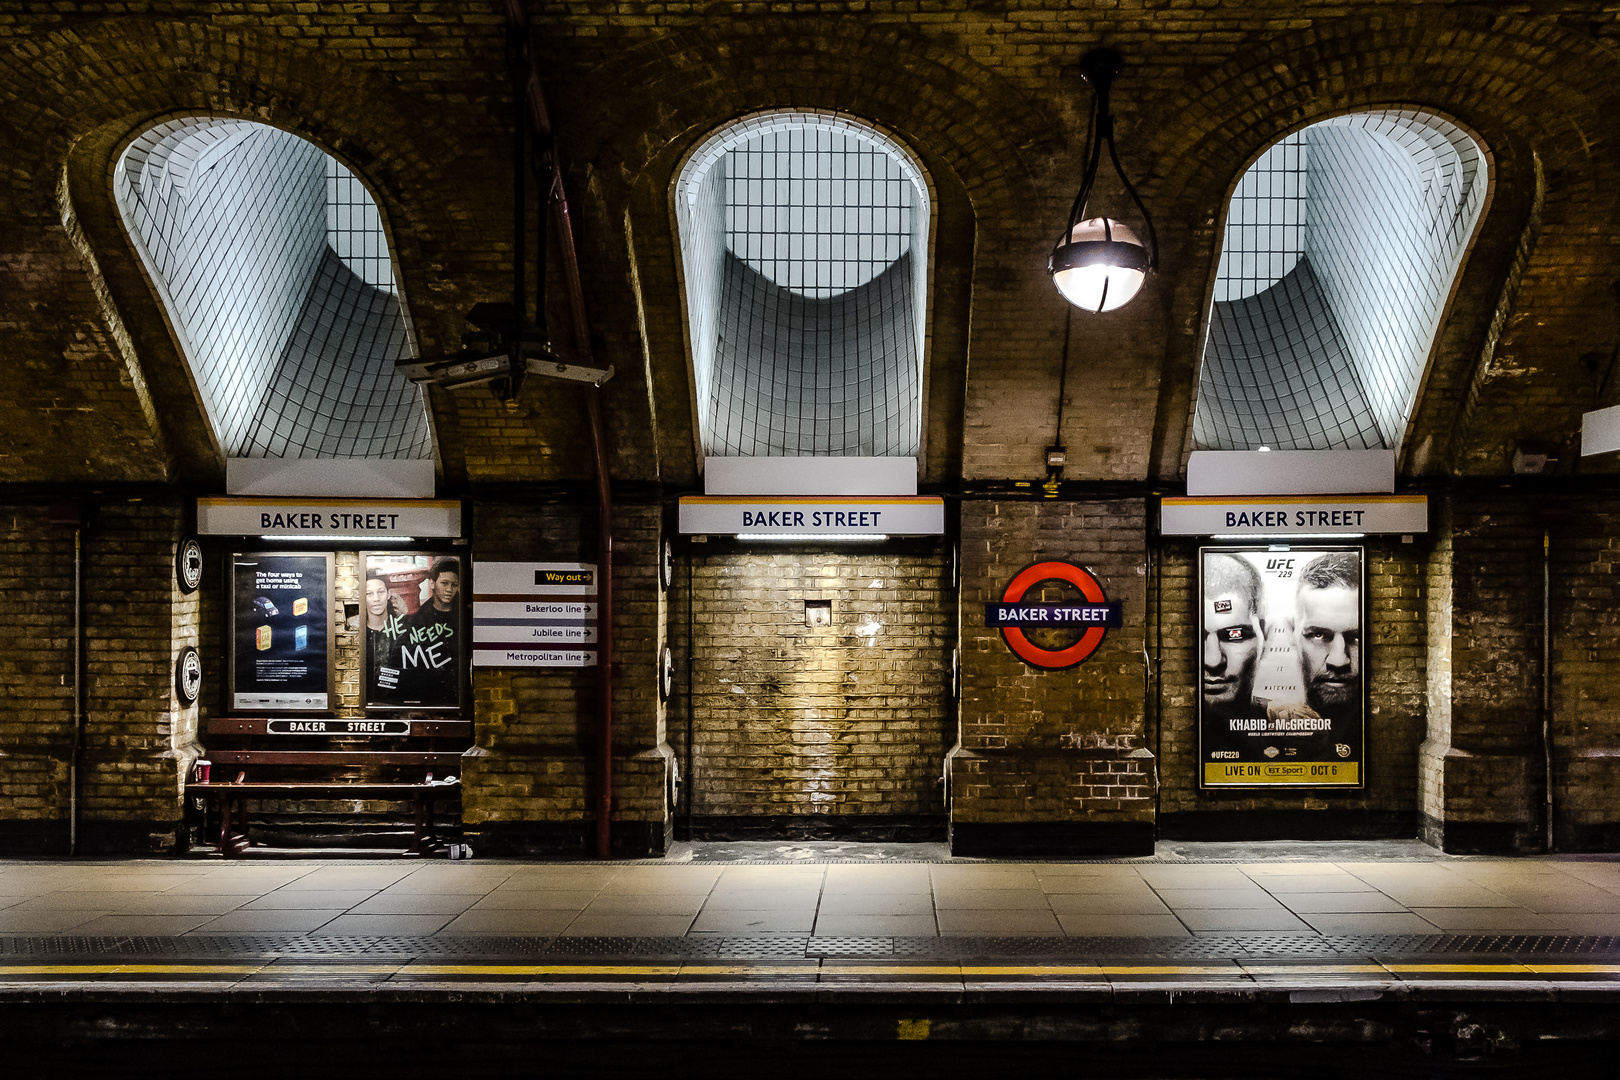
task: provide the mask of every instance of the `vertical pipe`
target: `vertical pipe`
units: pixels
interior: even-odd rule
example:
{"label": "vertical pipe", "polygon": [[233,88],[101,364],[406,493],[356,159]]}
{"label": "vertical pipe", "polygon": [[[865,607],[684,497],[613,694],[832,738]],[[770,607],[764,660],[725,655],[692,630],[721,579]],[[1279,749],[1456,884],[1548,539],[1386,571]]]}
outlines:
{"label": "vertical pipe", "polygon": [[69,760],[69,827],[68,856],[76,856],[79,813],[78,800],[79,781],[78,777],[84,717],[82,684],[83,677],[82,525],[74,527],[74,583],[72,648],[73,654],[73,682],[72,695],[73,729]]}
{"label": "vertical pipe", "polygon": [[611,857],[611,818],[613,795],[613,674],[613,618],[612,509],[611,486],[599,389],[592,387],[587,390],[587,409],[595,455],[598,496],[598,594],[598,633],[596,687],[597,739],[597,762],[595,846],[597,859],[606,860]]}
{"label": "vertical pipe", "polygon": [[[607,436],[599,387],[586,390],[586,407],[593,447],[598,497],[598,586],[597,747],[595,810],[595,846],[598,859],[611,857],[612,762],[612,650],[613,628],[612,571],[612,501]],[[514,93],[521,116],[527,118],[530,136],[540,141],[548,166],[544,174],[550,179],[542,195],[555,219],[555,229],[569,301],[576,360],[589,366],[594,359],[568,203],[551,144],[552,134],[543,90],[531,61],[528,18],[522,0],[505,0],[505,13],[521,74],[514,77]],[[537,319],[544,320],[543,292]],[[544,290],[543,279],[536,288]]]}
{"label": "vertical pipe", "polygon": [[1545,816],[1544,849],[1550,854],[1555,848],[1554,830],[1555,820],[1555,807],[1551,687],[1550,560],[1550,529],[1544,529],[1543,542],[1542,652],[1541,675],[1541,733],[1544,758]]}
{"label": "vertical pipe", "polygon": [[686,774],[685,785],[687,829],[687,840],[692,841],[692,834],[695,798],[694,748],[695,728],[693,677],[695,646],[695,591],[694,586],[696,554],[688,543],[686,551],[688,571],[686,597],[687,618],[685,695],[686,699]]}

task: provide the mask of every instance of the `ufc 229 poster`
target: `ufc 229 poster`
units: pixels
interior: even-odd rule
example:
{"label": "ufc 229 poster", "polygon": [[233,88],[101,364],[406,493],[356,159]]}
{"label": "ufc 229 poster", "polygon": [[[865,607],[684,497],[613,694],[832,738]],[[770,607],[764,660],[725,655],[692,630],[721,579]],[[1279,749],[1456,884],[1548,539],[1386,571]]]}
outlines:
{"label": "ufc 229 poster", "polygon": [[1200,787],[1209,788],[1283,785],[1358,788],[1365,784],[1365,702],[1362,631],[1364,604],[1364,551],[1359,547],[1289,547],[1286,551],[1269,548],[1201,548],[1198,633]]}

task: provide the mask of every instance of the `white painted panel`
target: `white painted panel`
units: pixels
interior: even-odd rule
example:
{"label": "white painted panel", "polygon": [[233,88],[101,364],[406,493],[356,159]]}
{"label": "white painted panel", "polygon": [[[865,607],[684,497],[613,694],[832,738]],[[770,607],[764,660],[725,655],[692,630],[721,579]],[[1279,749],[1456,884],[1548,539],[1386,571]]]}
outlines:
{"label": "white painted panel", "polygon": [[1428,526],[1427,497],[1418,494],[1380,497],[1288,496],[1229,498],[1165,497],[1161,505],[1161,532],[1166,535],[1262,538],[1296,536],[1320,537],[1426,533]]}
{"label": "white painted panel", "polygon": [[291,458],[229,458],[227,462],[226,491],[233,495],[382,498],[432,498],[435,493],[434,461],[425,459],[313,459]]}
{"label": "white painted panel", "polygon": [[1582,428],[1581,455],[1588,456],[1620,450],[1620,405],[1585,413],[1582,418]]}
{"label": "white painted panel", "polygon": [[461,533],[461,502],[446,500],[393,501],[361,499],[293,499],[206,497],[197,499],[197,528],[200,535],[249,536],[306,536],[312,539],[340,536],[362,542],[370,538],[413,537],[459,537]]}
{"label": "white painted panel", "polygon": [[852,498],[802,499],[734,496],[726,497],[695,496],[680,499],[677,529],[683,534],[746,534],[784,538],[830,536],[938,535],[944,532],[944,501],[936,497],[915,497],[908,499]]}
{"label": "white painted panel", "polygon": [[1395,484],[1395,456],[1393,450],[1361,450],[1231,451],[1193,451],[1188,461],[1187,490],[1188,496],[1292,495],[1393,492]]}
{"label": "white painted panel", "polygon": [[917,491],[917,461],[911,457],[710,457],[705,458],[704,484],[707,495],[915,495]]}

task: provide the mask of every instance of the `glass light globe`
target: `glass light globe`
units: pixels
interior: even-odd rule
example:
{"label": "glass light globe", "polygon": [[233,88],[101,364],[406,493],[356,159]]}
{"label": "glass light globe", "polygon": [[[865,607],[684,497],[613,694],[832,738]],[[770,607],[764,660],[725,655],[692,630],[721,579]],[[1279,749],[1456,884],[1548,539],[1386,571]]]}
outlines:
{"label": "glass light globe", "polygon": [[1094,218],[1077,223],[1065,243],[1061,242],[1053,251],[1049,268],[1056,286],[1068,302],[1085,310],[1099,313],[1115,310],[1132,300],[1144,284],[1148,261],[1147,250],[1133,230],[1117,221]]}

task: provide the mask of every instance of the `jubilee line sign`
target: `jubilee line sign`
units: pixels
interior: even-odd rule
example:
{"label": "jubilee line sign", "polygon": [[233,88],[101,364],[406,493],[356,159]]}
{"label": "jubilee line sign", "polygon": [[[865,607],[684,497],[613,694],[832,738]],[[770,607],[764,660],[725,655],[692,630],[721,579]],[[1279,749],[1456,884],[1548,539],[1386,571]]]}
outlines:
{"label": "jubilee line sign", "polygon": [[591,563],[474,562],[472,663],[474,667],[588,667],[597,664],[598,634],[597,567]]}

